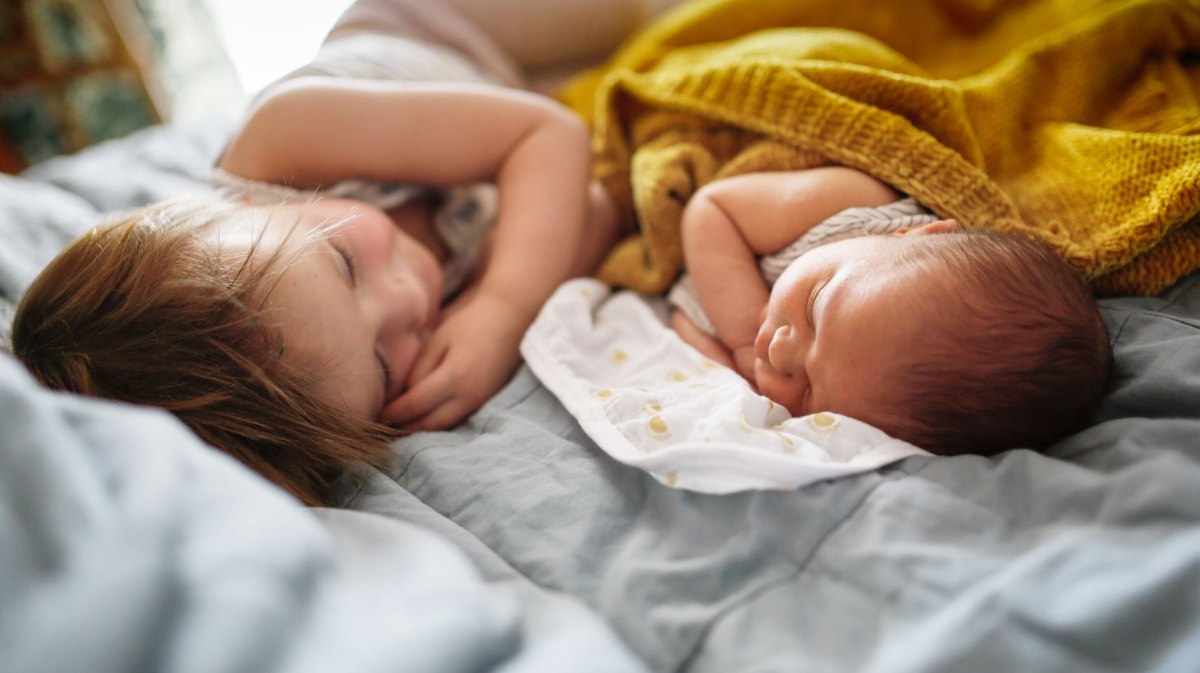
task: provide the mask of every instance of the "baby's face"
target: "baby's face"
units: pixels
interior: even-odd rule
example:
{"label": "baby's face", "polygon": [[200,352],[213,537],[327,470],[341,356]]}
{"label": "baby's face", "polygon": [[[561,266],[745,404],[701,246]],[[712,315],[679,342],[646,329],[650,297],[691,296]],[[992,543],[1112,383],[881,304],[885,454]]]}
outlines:
{"label": "baby's face", "polygon": [[760,392],[798,416],[824,411],[839,413],[870,423],[888,411],[902,391],[896,368],[913,348],[921,348],[920,330],[935,318],[937,286],[929,270],[902,267],[895,263],[898,246],[906,244],[900,236],[871,236],[840,241],[812,250],[794,261],[773,287],[755,343],[755,377]]}
{"label": "baby's face", "polygon": [[266,317],[283,335],[279,356],[316,375],[316,394],[322,401],[364,418],[378,419],[386,403],[401,393],[420,350],[438,318],[442,292],[440,267],[430,252],[397,227],[384,212],[355,201],[328,199],[311,203],[299,202],[247,210],[259,226],[223,229],[222,244],[233,249],[248,250],[253,235],[239,232],[265,230],[256,258],[263,259],[281,246],[298,246],[323,226],[346,220],[336,232],[299,253],[264,298]]}

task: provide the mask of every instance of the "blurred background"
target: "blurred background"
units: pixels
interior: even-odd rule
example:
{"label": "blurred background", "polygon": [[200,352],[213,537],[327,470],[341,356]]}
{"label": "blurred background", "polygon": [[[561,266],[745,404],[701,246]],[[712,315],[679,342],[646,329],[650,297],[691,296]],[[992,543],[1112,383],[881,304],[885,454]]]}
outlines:
{"label": "blurred background", "polygon": [[352,0],[0,0],[0,171],[12,173],[37,162],[161,122],[194,123],[216,117],[231,118],[240,113],[249,97],[268,83],[311,58],[328,28]]}
{"label": "blurred background", "polygon": [[270,82],[313,57],[322,38],[352,0],[203,0],[212,17],[217,39],[226,50],[241,88],[248,93],[256,92]]}

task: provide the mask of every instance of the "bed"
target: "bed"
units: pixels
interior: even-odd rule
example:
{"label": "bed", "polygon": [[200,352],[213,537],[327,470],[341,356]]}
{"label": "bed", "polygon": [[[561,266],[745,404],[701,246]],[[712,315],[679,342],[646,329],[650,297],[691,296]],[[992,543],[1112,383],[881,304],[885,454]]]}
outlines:
{"label": "bed", "polygon": [[[0,353],[0,648],[0,670],[16,672],[88,670],[105,671],[644,671],[645,665],[583,599],[537,585],[449,519],[399,489],[380,511],[307,510],[232,460],[206,446],[173,418],[159,411],[50,393],[36,385],[10,353]],[[185,127],[160,126],[31,168],[19,176],[0,175],[0,274],[6,339],[15,297],[57,249],[103,214],[204,187],[203,177],[230,128],[228,122],[216,120]]]}
{"label": "bed", "polygon": [[[345,476],[340,510],[309,510],[199,441],[164,413],[45,392],[6,354],[0,362],[0,512],[0,646],[3,670],[315,670],[336,665],[336,670],[807,671],[1191,671],[1200,657],[1200,277],[1192,275],[1158,296],[1101,300],[1117,358],[1112,386],[1086,428],[1041,453],[1016,449],[995,458],[913,456],[884,468],[792,490],[706,495],[670,487],[598,450],[553,395],[525,368],[471,420],[453,431],[415,435],[397,442],[395,470]],[[106,213],[196,188],[228,128],[218,123],[157,127],[0,179],[0,280],[7,305],[62,243]]]}
{"label": "bed", "polygon": [[[307,508],[199,440],[164,412],[44,391],[4,352],[0,360],[0,671],[608,671],[816,671],[1147,671],[1182,672],[1200,669],[1200,274],[1191,274],[1154,296],[1105,298],[1100,301],[1116,357],[1110,388],[1083,428],[1041,452],[1017,449],[993,457],[912,455],[881,467],[797,487],[708,494],[676,487],[604,453],[528,366],[465,424],[450,431],[418,434],[396,441],[390,470],[354,469],[337,483],[338,508]],[[6,335],[13,305],[41,266],[98,216],[204,187],[203,178],[231,126],[226,119],[158,126],[0,178],[0,310]]]}

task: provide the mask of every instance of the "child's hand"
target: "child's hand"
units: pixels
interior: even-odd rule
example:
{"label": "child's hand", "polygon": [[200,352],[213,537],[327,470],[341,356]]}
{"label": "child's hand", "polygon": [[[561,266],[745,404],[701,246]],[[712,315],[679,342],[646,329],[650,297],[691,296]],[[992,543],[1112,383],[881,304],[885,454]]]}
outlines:
{"label": "child's hand", "polygon": [[454,310],[447,311],[442,322],[433,332],[414,366],[407,391],[386,407],[381,416],[384,422],[412,431],[440,430],[453,426],[474,412],[506,383],[521,360],[518,349],[520,340],[527,326],[509,304],[498,298],[481,293],[462,298]]}

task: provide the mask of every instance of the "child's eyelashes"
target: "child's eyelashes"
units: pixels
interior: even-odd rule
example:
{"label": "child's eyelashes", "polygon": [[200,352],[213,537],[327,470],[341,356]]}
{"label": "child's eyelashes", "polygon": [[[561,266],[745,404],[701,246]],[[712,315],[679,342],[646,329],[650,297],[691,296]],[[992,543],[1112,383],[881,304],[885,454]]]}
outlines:
{"label": "child's eyelashes", "polygon": [[345,267],[347,278],[353,286],[357,284],[357,278],[356,267],[354,257],[342,246],[331,242],[330,244],[340,257]]}

